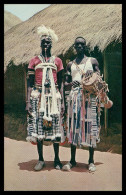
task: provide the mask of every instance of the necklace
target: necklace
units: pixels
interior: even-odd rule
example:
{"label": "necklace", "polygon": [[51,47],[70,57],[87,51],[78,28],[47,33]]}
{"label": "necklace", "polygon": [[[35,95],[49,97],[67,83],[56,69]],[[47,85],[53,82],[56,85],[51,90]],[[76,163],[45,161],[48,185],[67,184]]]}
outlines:
{"label": "necklace", "polygon": [[50,56],[48,60],[46,56],[45,58],[41,53],[40,55],[43,61],[43,62],[47,63],[45,62],[50,62],[51,57]]}
{"label": "necklace", "polygon": [[83,70],[82,70],[76,62],[75,60],[74,63],[75,64],[77,69],[82,77],[82,75],[85,75],[85,71],[84,71],[86,64],[86,62],[85,62]]}

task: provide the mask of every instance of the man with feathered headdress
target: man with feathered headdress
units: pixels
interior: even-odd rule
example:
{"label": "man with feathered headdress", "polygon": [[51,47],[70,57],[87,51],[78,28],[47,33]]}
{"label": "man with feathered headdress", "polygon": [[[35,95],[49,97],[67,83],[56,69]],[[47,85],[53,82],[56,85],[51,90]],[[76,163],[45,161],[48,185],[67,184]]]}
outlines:
{"label": "man with feathered headdress", "polygon": [[26,107],[28,113],[27,118],[27,131],[28,135],[26,140],[33,144],[37,144],[38,154],[39,154],[39,158],[38,162],[34,168],[37,171],[43,168],[45,164],[43,156],[43,141],[49,141],[53,142],[54,150],[55,154],[54,163],[54,167],[57,169],[61,169],[62,165],[59,158],[59,143],[64,141],[64,128],[62,124],[63,120],[63,114],[64,110],[63,102],[64,104],[63,93],[63,89],[62,74],[64,69],[62,61],[59,57],[51,56],[51,49],[53,41],[55,42],[59,39],[53,30],[42,25],[42,26],[38,27],[38,33],[41,42],[40,46],[42,50],[40,55],[33,58],[30,62],[28,68],[27,84],[28,88]]}

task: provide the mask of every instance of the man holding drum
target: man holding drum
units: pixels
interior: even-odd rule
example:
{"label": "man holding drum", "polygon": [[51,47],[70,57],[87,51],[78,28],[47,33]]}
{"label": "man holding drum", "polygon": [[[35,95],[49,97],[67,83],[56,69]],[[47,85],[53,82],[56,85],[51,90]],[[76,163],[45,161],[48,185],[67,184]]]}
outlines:
{"label": "man holding drum", "polygon": [[67,164],[63,166],[63,170],[69,170],[76,165],[75,154],[76,156],[76,146],[89,146],[89,158],[88,162],[89,166],[89,171],[95,171],[96,169],[94,162],[94,148],[96,148],[96,144],[100,141],[99,137],[100,129],[100,108],[102,103],[105,108],[110,108],[113,104],[106,94],[106,91],[100,89],[99,94],[94,94],[86,89],[86,91],[82,82],[84,78],[90,77],[94,73],[100,74],[99,66],[98,62],[95,58],[91,57],[87,57],[85,54],[86,40],[82,37],[77,37],[75,40],[74,46],[77,53],[77,57],[72,61],[68,63],[67,68],[65,79],[65,91],[70,91],[69,95],[66,97],[67,107],[67,133],[68,141],[71,145],[71,159]]}

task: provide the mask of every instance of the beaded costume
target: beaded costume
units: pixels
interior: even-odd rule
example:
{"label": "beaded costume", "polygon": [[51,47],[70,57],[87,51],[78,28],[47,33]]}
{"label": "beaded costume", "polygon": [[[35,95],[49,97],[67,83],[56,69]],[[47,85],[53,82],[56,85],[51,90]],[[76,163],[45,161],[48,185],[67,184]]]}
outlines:
{"label": "beaded costume", "polygon": [[38,63],[35,67],[35,71],[40,68],[42,71],[42,81],[41,85],[39,84],[40,85],[35,84],[32,90],[30,98],[30,102],[32,107],[31,116],[27,115],[27,131],[28,135],[26,139],[28,141],[32,142],[36,142],[37,139],[41,140],[44,139],[45,141],[64,142],[64,128],[62,124],[63,119],[61,115],[61,108],[62,98],[57,86],[55,82],[54,83],[54,79],[52,71],[55,70],[57,73],[57,67],[55,64],[55,58],[54,56],[50,57],[48,61],[46,63],[42,55],[37,57],[40,59],[40,63]]}

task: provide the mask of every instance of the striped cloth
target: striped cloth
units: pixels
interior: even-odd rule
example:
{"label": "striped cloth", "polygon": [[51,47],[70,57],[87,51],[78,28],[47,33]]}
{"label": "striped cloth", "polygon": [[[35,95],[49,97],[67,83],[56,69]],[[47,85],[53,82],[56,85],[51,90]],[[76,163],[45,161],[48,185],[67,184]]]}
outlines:
{"label": "striped cloth", "polygon": [[[43,120],[44,112],[40,112],[39,107],[40,109],[40,105],[42,90],[40,89],[33,88],[32,92],[38,92],[38,97],[32,97],[31,95],[30,102],[32,107],[31,114],[32,112],[32,116],[27,115],[27,136],[26,140],[32,142],[36,142],[38,138],[40,140],[44,139],[46,141],[60,142],[64,142],[65,138],[65,130],[63,124],[62,126],[63,120],[63,118],[60,113],[61,105],[61,99],[57,99],[57,102],[59,114],[53,114],[51,115],[52,119],[52,121],[48,121],[44,119]],[[48,103],[47,101],[46,103]]]}
{"label": "striped cloth", "polygon": [[86,146],[90,146],[95,148],[96,146],[97,141],[99,137],[100,127],[100,115],[97,102],[96,101],[96,97],[92,95],[91,95],[88,97],[82,96],[83,91],[81,88],[77,87],[78,88],[73,88],[70,93],[67,97],[67,126],[68,128],[67,135],[69,143],[73,143],[71,144],[82,146],[80,145]]}

